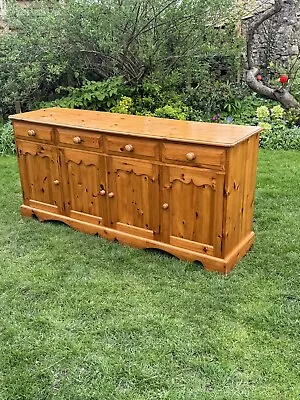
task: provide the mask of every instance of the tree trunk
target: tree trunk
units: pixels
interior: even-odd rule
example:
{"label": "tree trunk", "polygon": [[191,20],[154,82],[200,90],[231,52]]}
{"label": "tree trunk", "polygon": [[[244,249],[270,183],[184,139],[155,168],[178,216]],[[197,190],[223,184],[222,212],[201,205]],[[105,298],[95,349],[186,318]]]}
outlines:
{"label": "tree trunk", "polygon": [[282,86],[274,88],[268,86],[262,82],[257,80],[257,76],[259,72],[259,68],[255,66],[252,55],[253,51],[254,40],[254,36],[256,32],[262,24],[273,16],[281,11],[283,6],[283,0],[275,0],[274,5],[265,11],[260,14],[260,15],[248,30],[246,37],[247,43],[247,62],[245,76],[245,80],[249,87],[254,91],[260,95],[267,98],[280,102],[282,106],[286,109],[296,109],[300,111],[300,104],[288,90]]}
{"label": "tree trunk", "polygon": [[300,111],[300,104],[288,90],[283,87],[273,88],[270,87],[257,80],[256,77],[258,73],[258,68],[253,68],[246,71],[246,75],[245,78],[246,82],[251,89],[260,95],[267,98],[280,102],[282,106],[286,109],[296,109]]}

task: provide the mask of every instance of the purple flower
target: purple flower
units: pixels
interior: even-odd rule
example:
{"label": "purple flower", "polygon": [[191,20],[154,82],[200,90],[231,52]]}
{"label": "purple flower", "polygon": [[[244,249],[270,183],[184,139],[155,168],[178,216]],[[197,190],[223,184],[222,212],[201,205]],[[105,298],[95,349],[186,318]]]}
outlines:
{"label": "purple flower", "polygon": [[212,121],[215,122],[219,122],[221,116],[219,115],[221,114],[216,114],[216,115],[212,117]]}

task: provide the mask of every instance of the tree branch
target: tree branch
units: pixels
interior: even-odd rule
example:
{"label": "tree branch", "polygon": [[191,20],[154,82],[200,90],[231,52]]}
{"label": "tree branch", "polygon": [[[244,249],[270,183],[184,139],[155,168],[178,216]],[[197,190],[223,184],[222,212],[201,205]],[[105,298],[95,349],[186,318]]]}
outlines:
{"label": "tree branch", "polygon": [[268,86],[261,81],[257,80],[259,69],[255,64],[252,56],[252,52],[254,43],[254,36],[256,32],[263,23],[281,11],[283,6],[283,0],[276,0],[273,6],[261,14],[249,29],[246,35],[247,43],[247,48],[246,52],[247,60],[247,68],[246,72],[245,77],[246,82],[251,89],[255,92],[267,98],[280,102],[284,108],[289,109],[293,108],[300,111],[300,104],[288,90],[282,86],[277,88],[273,88]]}
{"label": "tree branch", "polygon": [[143,25],[140,30],[136,32],[134,36],[132,36],[130,40],[128,42],[127,47],[142,33],[143,33],[146,28],[154,21],[155,21],[158,16],[163,13],[166,9],[172,5],[172,4],[177,3],[177,0],[172,0],[168,2],[162,9],[158,10],[159,11]]}

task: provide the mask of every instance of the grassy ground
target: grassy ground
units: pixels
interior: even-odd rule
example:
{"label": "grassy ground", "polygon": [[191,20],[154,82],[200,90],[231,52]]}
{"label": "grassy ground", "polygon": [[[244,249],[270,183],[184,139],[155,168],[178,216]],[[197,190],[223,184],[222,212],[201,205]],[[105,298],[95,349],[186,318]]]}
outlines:
{"label": "grassy ground", "polygon": [[163,399],[220,399],[283,400],[300,398],[300,309],[300,174],[300,152],[274,152],[260,151],[255,219],[256,245],[228,277],[204,271],[194,265],[157,252],[136,250],[77,232],[61,224],[21,219],[18,210],[21,200],[16,161],[12,156],[0,159],[0,400],[43,399],[126,399],[130,400]]}

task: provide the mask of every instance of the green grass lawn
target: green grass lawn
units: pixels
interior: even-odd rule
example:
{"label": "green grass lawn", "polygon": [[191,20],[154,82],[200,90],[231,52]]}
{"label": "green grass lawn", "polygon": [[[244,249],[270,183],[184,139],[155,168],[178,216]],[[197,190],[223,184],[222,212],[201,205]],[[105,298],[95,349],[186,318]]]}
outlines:
{"label": "green grass lawn", "polygon": [[180,261],[173,257],[153,251],[136,250],[77,232],[63,224],[24,219],[19,214],[21,199],[17,164],[14,156],[0,159],[0,400],[68,399],[72,400],[101,399],[135,400],[156,399],[196,400],[209,399],[263,399],[300,399],[300,152],[260,151],[255,214],[256,241],[253,248],[228,277],[200,269],[197,265]]}

